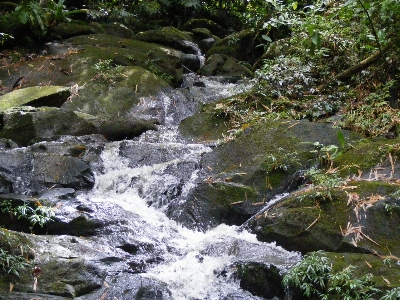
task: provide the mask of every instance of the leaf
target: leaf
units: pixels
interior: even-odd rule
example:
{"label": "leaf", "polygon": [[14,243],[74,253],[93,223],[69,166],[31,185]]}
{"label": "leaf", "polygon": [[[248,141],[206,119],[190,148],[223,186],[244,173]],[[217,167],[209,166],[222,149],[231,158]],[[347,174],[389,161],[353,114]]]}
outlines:
{"label": "leaf", "polygon": [[345,145],[345,138],[343,132],[340,130],[338,130],[337,133],[337,138],[339,142],[342,149],[344,149]]}
{"label": "leaf", "polygon": [[298,6],[298,2],[296,1],[294,2],[292,2],[292,6],[293,10],[297,10]]}
{"label": "leaf", "polygon": [[269,42],[272,42],[272,40],[269,36],[265,35],[260,36],[265,40]]}
{"label": "leaf", "polygon": [[314,31],[311,38],[312,42],[316,47],[318,49],[322,48],[321,47],[322,42],[320,33],[318,31]]}

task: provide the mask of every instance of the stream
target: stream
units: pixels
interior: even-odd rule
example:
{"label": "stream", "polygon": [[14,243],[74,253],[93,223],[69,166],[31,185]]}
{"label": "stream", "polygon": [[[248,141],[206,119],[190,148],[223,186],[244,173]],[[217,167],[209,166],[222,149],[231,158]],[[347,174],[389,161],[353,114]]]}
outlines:
{"label": "stream", "polygon": [[[208,212],[202,212],[199,204],[200,218],[188,206],[198,204],[188,201],[199,184],[206,181],[202,163],[202,156],[213,151],[221,141],[202,143],[186,139],[180,135],[178,128],[181,121],[199,111],[202,105],[237,94],[251,88],[252,83],[219,77],[208,78],[187,74],[182,88],[161,92],[157,98],[144,98],[135,110],[150,119],[156,117],[161,121],[156,130],[146,132],[135,139],[109,142],[99,135],[76,137],[66,136],[55,142],[42,142],[26,148],[14,148],[5,153],[11,157],[25,157],[30,160],[41,158],[54,157],[58,160],[64,156],[49,155],[53,150],[61,153],[73,145],[84,145],[90,155],[90,166],[94,173],[94,187],[88,191],[82,190],[78,192],[71,188],[50,188],[37,198],[51,200],[56,208],[56,221],[43,234],[29,235],[32,245],[28,249],[34,252],[34,264],[44,270],[36,279],[33,290],[38,297],[54,295],[53,299],[106,300],[154,299],[165,300],[207,300],[264,299],[242,289],[238,269],[249,263],[273,267],[282,273],[302,259],[300,253],[288,251],[272,243],[261,242],[246,230],[246,222],[241,226],[230,226],[223,224],[207,223]],[[18,287],[20,291],[28,291],[26,299],[30,299],[32,274],[27,270],[27,285]],[[283,194],[267,201],[263,210],[267,209],[268,203],[276,203],[287,195]],[[18,177],[22,183],[28,180]]]}
{"label": "stream", "polygon": [[[200,160],[203,153],[212,151],[211,147],[201,144],[190,143],[179,136],[177,128],[180,121],[192,113],[182,103],[188,100],[179,99],[179,92],[176,98],[164,94],[162,98],[165,114],[165,124],[159,126],[159,130],[145,133],[135,140],[108,143],[102,154],[104,168],[101,174],[96,174],[96,186],[89,194],[80,196],[80,200],[87,205],[96,207],[96,214],[105,214],[109,220],[121,217],[111,213],[117,206],[132,215],[128,220],[129,232],[134,235],[135,245],[141,245],[135,254],[134,263],[130,262],[131,267],[142,276],[165,284],[170,294],[167,298],[164,292],[163,299],[185,300],[194,299],[260,299],[241,289],[235,277],[235,263],[255,262],[274,265],[282,271],[301,260],[300,253],[290,252],[273,244],[259,242],[254,235],[238,227],[222,224],[205,232],[188,229],[167,217],[166,212],[171,201],[183,203],[198,181],[202,180],[200,172]],[[198,89],[192,92],[193,97],[201,97],[203,104],[225,97],[247,88],[248,84],[234,84],[209,81],[206,96],[201,96]]]}

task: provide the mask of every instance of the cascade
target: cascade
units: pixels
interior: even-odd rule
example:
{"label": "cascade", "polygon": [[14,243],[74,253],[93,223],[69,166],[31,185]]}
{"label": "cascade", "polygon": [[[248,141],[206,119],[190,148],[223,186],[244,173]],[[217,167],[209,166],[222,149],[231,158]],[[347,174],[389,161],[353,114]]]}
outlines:
{"label": "cascade", "polygon": [[[196,231],[184,227],[167,217],[165,212],[172,198],[178,198],[182,203],[199,180],[199,165],[202,154],[213,150],[209,146],[186,141],[179,136],[177,127],[181,119],[193,112],[185,108],[180,93],[174,90],[174,94],[164,94],[160,96],[165,110],[165,124],[159,126],[159,130],[145,133],[135,140],[108,143],[102,154],[104,169],[96,175],[96,186],[90,193],[81,196],[81,201],[97,207],[97,215],[106,214],[110,220],[119,218],[123,224],[122,217],[112,213],[116,206],[129,213],[131,217],[124,223],[134,235],[134,239],[138,245],[151,245],[151,251],[146,251],[145,246],[135,256],[135,273],[140,273],[142,277],[156,280],[165,284],[170,293],[171,299],[177,300],[204,299],[212,300],[233,299],[261,299],[240,288],[239,282],[235,277],[235,263],[254,262],[268,264],[272,264],[282,270],[298,262],[301,258],[300,253],[290,252],[273,244],[259,242],[254,235],[236,226],[220,225],[205,232]],[[203,95],[202,102],[210,102],[248,88],[248,85],[228,84],[213,81],[208,83],[208,93]],[[200,89],[194,92],[199,97]]]}

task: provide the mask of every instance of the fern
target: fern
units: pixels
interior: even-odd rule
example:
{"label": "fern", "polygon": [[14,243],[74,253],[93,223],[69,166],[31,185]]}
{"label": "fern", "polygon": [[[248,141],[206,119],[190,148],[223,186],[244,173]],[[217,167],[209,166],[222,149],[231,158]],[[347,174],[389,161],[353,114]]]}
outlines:
{"label": "fern", "polygon": [[121,20],[128,23],[135,19],[136,17],[135,15],[123,9],[115,9],[110,12],[110,18],[113,19]]}
{"label": "fern", "polygon": [[181,0],[181,4],[185,7],[190,8],[199,8],[201,6],[201,2],[198,0]]}

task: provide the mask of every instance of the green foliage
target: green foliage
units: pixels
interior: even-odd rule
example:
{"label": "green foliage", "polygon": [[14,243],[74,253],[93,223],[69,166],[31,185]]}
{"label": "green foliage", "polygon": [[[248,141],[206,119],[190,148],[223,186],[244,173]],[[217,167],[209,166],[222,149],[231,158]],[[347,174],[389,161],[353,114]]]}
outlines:
{"label": "green foliage", "polygon": [[[353,273],[355,268],[351,265],[338,272],[332,273],[332,269],[327,258],[316,252],[306,255],[302,261],[288,272],[283,278],[283,284],[287,287],[293,286],[299,289],[306,297],[316,297],[322,300],[334,299],[353,300],[362,300],[375,299],[371,296],[381,291],[374,287],[371,274],[366,274],[360,277],[355,277]],[[393,298],[384,298],[388,300]]]}
{"label": "green foliage", "polygon": [[366,136],[374,137],[379,136],[386,136],[391,130],[395,130],[398,123],[400,123],[400,113],[398,110],[391,108],[387,100],[390,96],[389,91],[390,87],[396,83],[393,81],[389,81],[380,88],[363,99],[353,103],[348,103],[342,124],[342,127],[358,132]]}
{"label": "green foliage", "polygon": [[348,0],[343,4],[341,16],[354,21],[353,24],[357,22],[358,28],[361,28],[360,34],[361,32],[360,40],[364,43],[360,46],[366,49],[379,49],[393,37],[398,34],[397,27],[399,23],[398,16],[400,12],[400,2],[396,0]]}
{"label": "green foliage", "polygon": [[332,299],[332,297],[337,295],[340,299],[347,300],[364,300],[375,299],[371,297],[376,293],[380,291],[379,289],[375,288],[372,279],[372,274],[368,273],[360,277],[354,277],[353,274],[355,267],[350,265],[344,269],[328,276],[329,284],[328,290],[326,295],[324,295],[321,299],[325,300]]}
{"label": "green foliage", "polygon": [[122,72],[123,70],[123,66],[114,64],[111,59],[108,59],[104,60],[99,60],[93,67],[96,73],[93,78],[93,79],[108,83],[114,83],[118,80],[120,80],[123,76]]}
{"label": "green foliage", "polygon": [[28,203],[24,203],[24,205],[16,207],[13,211],[14,215],[19,219],[20,218],[27,219],[33,227],[36,223],[42,227],[47,223],[51,221],[55,215],[54,211],[52,207],[44,206],[40,204],[35,203],[35,207],[31,207]]}
{"label": "green foliage", "polygon": [[279,170],[286,171],[291,168],[295,166],[297,167],[301,165],[298,153],[296,151],[292,152],[293,151],[288,151],[280,147],[274,151],[274,154],[271,153],[266,156],[266,159],[264,163],[266,166],[266,171],[269,173],[274,171],[275,170]]}
{"label": "green foliage", "polygon": [[13,39],[13,36],[9,35],[10,34],[0,32],[0,44],[3,45],[6,40]]}
{"label": "green foliage", "polygon": [[47,30],[46,17],[46,11],[40,6],[39,2],[28,1],[24,1],[18,6],[17,6],[15,10],[18,15],[19,19],[22,24],[29,24],[32,28],[34,32],[41,36],[45,35]]}
{"label": "green foliage", "polygon": [[332,167],[333,162],[340,156],[342,155],[345,150],[346,141],[342,131],[338,129],[337,134],[337,136],[340,147],[337,146],[332,144],[330,145],[325,145],[319,142],[316,142],[312,143],[313,148],[310,152],[315,154],[317,158],[321,165],[321,166],[325,166]]}
{"label": "green foliage", "polygon": [[292,285],[300,289],[304,295],[308,297],[315,296],[320,296],[324,295],[329,275],[331,271],[331,267],[327,258],[320,255],[316,252],[314,252],[309,255],[306,255],[303,260],[289,271],[283,278],[283,285],[287,287],[292,286]]}
{"label": "green foliage", "polygon": [[18,276],[21,269],[23,269],[26,267],[30,266],[30,264],[26,262],[25,258],[23,256],[10,254],[9,252],[4,250],[0,248],[0,268],[4,273],[13,275]]}
{"label": "green foliage", "polygon": [[259,93],[272,96],[275,100],[272,106],[275,110],[284,110],[290,116],[296,119],[301,119],[306,118],[312,120],[317,120],[335,113],[339,108],[340,102],[344,96],[343,92],[338,91],[329,95],[322,95],[315,96],[317,81],[314,75],[316,65],[311,61],[305,62],[299,57],[292,55],[280,56],[273,60],[265,60],[263,65],[256,73],[257,85],[255,87]]}
{"label": "green foliage", "polygon": [[396,300],[400,299],[400,287],[398,287],[387,291],[380,299],[381,300]]}
{"label": "green foliage", "polygon": [[33,226],[38,223],[41,227],[52,220],[54,216],[54,212],[53,208],[48,206],[44,206],[40,204],[36,204],[36,207],[34,208],[30,206],[26,203],[24,203],[24,205],[19,206],[15,208],[14,213],[18,218],[22,218],[27,219]]}
{"label": "green foliage", "polygon": [[39,2],[35,1],[23,0],[21,4],[16,7],[15,11],[21,23],[29,25],[34,34],[38,37],[43,37],[55,26],[61,22],[67,21],[69,22],[72,20],[67,16],[72,12],[69,12],[64,4],[64,0],[58,0],[58,2],[51,0],[47,1],[47,6],[41,6]]}
{"label": "green foliage", "polygon": [[330,173],[320,169],[315,168],[311,168],[305,172],[305,176],[310,179],[313,185],[312,188],[314,193],[313,194],[316,199],[325,200],[332,200],[332,194],[333,190],[341,184],[342,180],[336,173]]}
{"label": "green foliage", "polygon": [[41,227],[52,220],[55,214],[53,208],[48,206],[44,206],[37,202],[34,203],[26,202],[22,205],[14,207],[11,201],[5,200],[0,203],[0,213],[9,213],[15,216],[19,219],[24,219],[28,220],[31,225],[33,226],[37,224]]}

